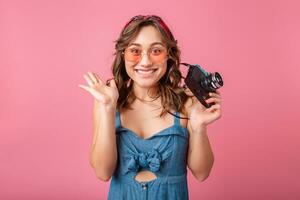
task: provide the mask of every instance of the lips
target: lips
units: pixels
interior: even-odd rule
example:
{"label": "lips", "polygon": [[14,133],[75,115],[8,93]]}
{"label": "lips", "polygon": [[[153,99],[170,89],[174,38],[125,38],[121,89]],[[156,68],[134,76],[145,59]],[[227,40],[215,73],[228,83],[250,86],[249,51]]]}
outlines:
{"label": "lips", "polygon": [[157,69],[136,69],[134,70],[138,73],[137,74],[144,76],[148,76],[153,74]]}

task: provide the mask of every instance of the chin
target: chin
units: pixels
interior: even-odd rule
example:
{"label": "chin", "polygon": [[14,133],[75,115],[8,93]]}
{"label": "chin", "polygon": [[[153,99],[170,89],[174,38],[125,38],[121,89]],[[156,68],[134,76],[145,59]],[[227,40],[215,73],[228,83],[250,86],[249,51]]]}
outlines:
{"label": "chin", "polygon": [[135,84],[140,87],[144,88],[148,88],[157,86],[158,84],[158,82],[149,80],[134,80],[134,84]]}

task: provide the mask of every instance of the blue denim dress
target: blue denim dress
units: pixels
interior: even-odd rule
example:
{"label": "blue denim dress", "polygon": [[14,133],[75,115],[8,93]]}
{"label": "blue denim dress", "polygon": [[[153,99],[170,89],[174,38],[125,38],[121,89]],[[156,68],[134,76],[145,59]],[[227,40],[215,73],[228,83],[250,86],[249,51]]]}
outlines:
{"label": "blue denim dress", "polygon": [[[122,127],[119,110],[116,113],[116,130],[118,154],[118,161],[116,169],[110,183],[110,187],[108,197],[109,200],[188,200],[187,171],[187,167],[188,133],[188,129],[180,125],[180,120],[178,117],[174,117],[174,123],[173,125],[158,132],[149,138],[143,139],[134,132],[126,128]],[[154,180],[143,182],[135,181],[135,177],[140,170],[148,170],[155,174],[158,177]],[[176,112],[175,116],[180,116],[178,112]]]}

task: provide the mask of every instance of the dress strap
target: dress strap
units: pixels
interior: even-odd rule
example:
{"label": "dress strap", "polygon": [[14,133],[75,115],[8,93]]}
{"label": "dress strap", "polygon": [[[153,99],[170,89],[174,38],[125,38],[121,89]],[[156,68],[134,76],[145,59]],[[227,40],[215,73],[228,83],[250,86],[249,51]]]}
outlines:
{"label": "dress strap", "polygon": [[115,125],[116,129],[120,128],[121,126],[120,112],[117,110],[116,113],[115,121]]}
{"label": "dress strap", "polygon": [[180,120],[179,116],[180,118],[180,114],[177,110],[175,113],[174,120],[174,125],[182,126],[180,124]]}

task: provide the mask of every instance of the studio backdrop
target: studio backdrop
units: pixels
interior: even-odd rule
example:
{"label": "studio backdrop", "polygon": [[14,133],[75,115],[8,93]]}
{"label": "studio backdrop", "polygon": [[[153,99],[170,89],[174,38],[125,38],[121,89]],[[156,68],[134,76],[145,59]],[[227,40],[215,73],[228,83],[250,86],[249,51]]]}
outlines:
{"label": "studio backdrop", "polygon": [[[300,165],[299,149],[300,129],[299,121],[300,109],[299,59],[300,45],[299,1],[285,0],[224,0],[146,1],[54,0],[0,0],[0,200],[94,200],[107,198],[109,182],[99,181],[89,163],[89,152],[92,140],[92,117],[93,97],[81,89],[77,84],[86,84],[82,75],[88,71],[96,72],[105,80],[112,77],[111,69],[115,42],[124,24],[133,16],[140,14],[153,14],[161,16],[174,34],[182,53],[181,58],[183,62],[198,64],[210,72],[219,72],[224,80],[224,86],[220,90],[222,97],[222,118],[208,127],[208,134],[215,158],[214,166],[209,177],[203,182],[197,181],[188,170],[189,197],[193,200],[280,200],[284,199],[293,200],[300,199],[299,169]],[[182,74],[186,75],[187,69],[182,65]]]}

